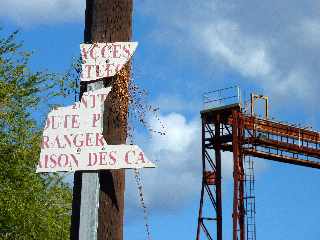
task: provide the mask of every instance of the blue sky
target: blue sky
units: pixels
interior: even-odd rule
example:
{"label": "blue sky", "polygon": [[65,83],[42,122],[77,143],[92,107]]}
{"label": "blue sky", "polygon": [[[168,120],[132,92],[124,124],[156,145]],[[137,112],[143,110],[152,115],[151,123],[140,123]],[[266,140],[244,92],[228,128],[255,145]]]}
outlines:
{"label": "blue sky", "polygon": [[[199,112],[202,107],[202,92],[238,84],[247,95],[252,91],[262,92],[270,97],[270,115],[278,119],[303,124],[309,124],[320,130],[319,97],[320,83],[318,77],[320,73],[320,2],[315,0],[303,1],[293,0],[249,1],[229,0],[222,1],[170,0],[156,1],[140,0],[135,2],[134,11],[134,40],[140,43],[134,57],[134,81],[149,92],[148,100],[152,105],[160,107],[160,116],[166,127],[167,135],[163,137],[155,135],[151,138],[139,128],[136,134],[136,142],[144,148],[159,166],[156,170],[142,170],[144,190],[153,239],[194,239],[200,192],[200,121]],[[318,206],[320,171],[264,161],[256,159],[257,235],[259,240],[270,239],[286,240],[291,239],[318,239],[320,232],[317,221],[320,214]],[[64,71],[69,67],[72,57],[78,56],[79,46],[83,39],[84,17],[84,0],[31,0],[27,1],[15,0],[4,0],[0,12],[0,24],[3,29],[1,35],[16,29],[21,29],[20,39],[24,41],[25,48],[35,51],[31,66],[35,70]],[[125,239],[135,240],[146,239],[144,226],[143,213],[140,207],[137,190],[132,174],[128,171],[126,195]],[[223,183],[224,234],[227,240],[231,238],[232,166],[230,154],[225,154],[223,166]],[[159,122],[150,117],[149,124],[155,128],[159,128]]]}

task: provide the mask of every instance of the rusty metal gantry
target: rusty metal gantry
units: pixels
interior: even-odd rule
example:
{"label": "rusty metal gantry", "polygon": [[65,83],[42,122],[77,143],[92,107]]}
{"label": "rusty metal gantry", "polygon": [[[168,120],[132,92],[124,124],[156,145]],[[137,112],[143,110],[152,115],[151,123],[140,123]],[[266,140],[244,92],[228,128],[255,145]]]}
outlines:
{"label": "rusty metal gantry", "polygon": [[[248,226],[246,226],[246,208],[245,183],[244,160],[245,156],[250,156],[291,164],[320,169],[320,134],[319,132],[286,123],[277,122],[245,113],[242,108],[240,102],[233,104],[211,108],[201,111],[202,127],[202,153],[203,175],[196,240],[206,239],[213,240],[213,239],[222,240],[222,207],[221,184],[221,151],[228,151],[233,153],[233,179],[234,183],[233,206],[233,212],[232,216],[233,222],[233,240],[250,240],[256,237],[248,237]],[[204,207],[211,208],[204,214]],[[211,222],[215,222],[215,227],[209,226]]]}

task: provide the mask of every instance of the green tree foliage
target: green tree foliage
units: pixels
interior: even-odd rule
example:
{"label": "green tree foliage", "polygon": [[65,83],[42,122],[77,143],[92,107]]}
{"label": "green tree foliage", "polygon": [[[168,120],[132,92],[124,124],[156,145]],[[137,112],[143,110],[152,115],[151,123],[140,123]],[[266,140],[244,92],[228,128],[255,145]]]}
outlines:
{"label": "green tree foliage", "polygon": [[0,37],[0,239],[69,239],[69,233],[72,195],[69,186],[62,181],[62,176],[58,174],[36,174],[35,170],[39,156],[41,137],[41,128],[39,128],[34,116],[37,111],[44,98],[49,99],[53,91],[57,89],[56,82],[53,75],[41,72],[33,72],[28,69],[28,64],[31,54],[22,50],[21,45],[16,43],[16,32],[7,37]]}

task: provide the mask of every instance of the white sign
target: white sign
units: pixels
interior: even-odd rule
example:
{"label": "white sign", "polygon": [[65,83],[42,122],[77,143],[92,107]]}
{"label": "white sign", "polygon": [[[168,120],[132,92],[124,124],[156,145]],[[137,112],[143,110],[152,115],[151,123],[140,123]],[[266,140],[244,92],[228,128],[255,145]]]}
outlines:
{"label": "white sign", "polygon": [[36,172],[76,171],[81,170],[117,169],[124,168],[152,168],[156,166],[146,158],[142,150],[137,145],[107,145],[102,133],[103,129],[103,118],[104,102],[111,88],[103,88],[98,90],[84,93],[80,101],[70,106],[57,108],[51,111],[48,115],[43,134],[40,157]]}
{"label": "white sign", "polygon": [[138,43],[136,42],[115,42],[113,43],[104,43],[84,44],[80,44],[81,54],[83,63],[82,68],[81,81],[90,81],[113,76],[122,69],[123,66],[127,63],[134,53],[137,47]]}

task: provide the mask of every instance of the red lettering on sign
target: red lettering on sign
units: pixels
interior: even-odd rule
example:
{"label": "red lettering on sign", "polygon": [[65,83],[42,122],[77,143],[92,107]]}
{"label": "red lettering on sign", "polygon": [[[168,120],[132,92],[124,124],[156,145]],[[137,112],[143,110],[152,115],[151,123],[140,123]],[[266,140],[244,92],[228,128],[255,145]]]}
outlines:
{"label": "red lettering on sign", "polygon": [[58,129],[60,125],[60,120],[59,122],[58,116],[52,116],[52,129]]}
{"label": "red lettering on sign", "polygon": [[58,118],[57,120],[58,116],[51,116],[47,118],[45,129],[51,128],[53,129],[57,129],[59,126],[59,120]]}
{"label": "red lettering on sign", "polygon": [[117,152],[115,151],[110,151],[109,156],[109,157],[112,162],[110,162],[110,165],[115,165],[117,160],[116,155]]}
{"label": "red lettering on sign", "polygon": [[85,63],[86,63],[86,59],[89,58],[87,56],[87,52],[85,48],[84,47],[81,49],[82,57],[82,62]]}
{"label": "red lettering on sign", "polygon": [[90,96],[92,99],[92,104],[91,108],[95,108],[96,104],[96,96],[94,95],[90,95]]}
{"label": "red lettering on sign", "polygon": [[110,68],[110,64],[106,64],[105,70],[107,78],[108,77],[112,75],[112,70]]}
{"label": "red lettering on sign", "polygon": [[113,47],[113,58],[120,58],[120,55],[116,55],[119,53],[117,48],[120,48],[122,46],[119,44],[114,44]]}
{"label": "red lettering on sign", "polygon": [[145,163],[143,151],[142,153],[141,151],[138,155],[137,164],[140,160],[140,162]]}
{"label": "red lettering on sign", "polygon": [[[56,157],[56,156],[57,155],[53,154],[51,155],[50,156],[50,162],[54,165],[50,165],[50,168],[55,168],[57,164],[57,159],[53,158]],[[46,169],[47,167],[47,161],[46,163]]]}
{"label": "red lettering on sign", "polygon": [[125,162],[128,164],[132,164],[129,160],[129,155],[130,153],[134,155],[132,156],[135,156],[135,151],[128,151],[125,155]]}
{"label": "red lettering on sign", "polygon": [[86,133],[86,146],[93,146],[93,144],[91,140],[92,140],[91,137],[92,133]]}
{"label": "red lettering on sign", "polygon": [[87,100],[85,96],[82,96],[81,100],[81,104],[86,108],[87,108]]}
{"label": "red lettering on sign", "polygon": [[89,161],[88,166],[92,166],[96,165],[98,159],[97,158],[97,154],[95,153],[89,153]]}
{"label": "red lettering on sign", "polygon": [[88,65],[90,64],[84,66],[87,68],[87,78],[90,78],[91,74],[92,67],[94,67],[94,65]]}
{"label": "red lettering on sign", "polygon": [[98,97],[100,97],[101,103],[104,103],[105,99],[107,98],[108,94],[97,94]]}
{"label": "red lettering on sign", "polygon": [[99,133],[96,133],[96,142],[95,146],[104,146],[104,142],[105,143],[103,135]]}
{"label": "red lettering on sign", "polygon": [[108,157],[107,152],[99,152],[99,156],[100,160],[99,158],[100,161],[100,165],[107,165],[108,163],[107,164],[106,159],[107,155]]}
{"label": "red lettering on sign", "polygon": [[59,167],[65,167],[69,165],[69,162],[68,155],[64,154],[60,154],[62,155],[59,155],[58,159],[58,163]]}
{"label": "red lettering on sign", "polygon": [[68,121],[68,117],[72,116],[70,115],[65,115],[64,118],[64,128],[68,128],[68,123],[67,125]]}
{"label": "red lettering on sign", "polygon": [[106,58],[105,53],[107,46],[108,45],[104,45],[101,50],[101,56],[104,58]]}
{"label": "red lettering on sign", "polygon": [[74,137],[73,142],[76,147],[83,147],[84,143],[84,140],[83,139],[79,140],[78,141],[78,136],[83,137],[83,134],[76,134]]}
{"label": "red lettering on sign", "polygon": [[[64,135],[64,138],[70,148],[72,146],[72,142],[70,138],[69,139],[69,135]],[[74,136],[72,135],[74,134],[70,134],[70,137]]]}
{"label": "red lettering on sign", "polygon": [[92,127],[97,127],[96,124],[101,118],[101,114],[93,114],[93,122]]}
{"label": "red lettering on sign", "polygon": [[100,69],[99,65],[95,65],[96,69],[96,77],[99,78],[100,78]]}
{"label": "red lettering on sign", "polygon": [[62,145],[60,142],[59,136],[56,136],[55,141],[57,144],[58,148],[65,148],[66,146],[67,145]]}
{"label": "red lettering on sign", "polygon": [[[70,156],[77,167],[78,167],[78,163],[79,165],[78,160],[74,154],[70,154]],[[70,164],[71,166],[71,162],[70,160]]]}
{"label": "red lettering on sign", "polygon": [[93,60],[94,59],[96,58],[95,53],[94,49],[95,51],[95,48],[99,48],[98,47],[97,45],[93,45],[93,46],[90,50],[90,56]]}
{"label": "red lettering on sign", "polygon": [[71,126],[73,128],[79,128],[80,127],[79,124],[79,115],[72,115],[72,119]]}
{"label": "red lettering on sign", "polygon": [[75,155],[74,154],[66,155],[68,154],[63,154],[57,155],[55,154],[47,155],[48,154],[44,155],[44,159],[41,159],[38,164],[41,169],[43,166],[42,160],[43,162],[44,160],[44,167],[47,168],[52,168],[61,167],[59,168],[68,167],[74,167],[72,166],[78,167],[78,161]]}
{"label": "red lettering on sign", "polygon": [[126,48],[126,45],[124,45],[123,50],[127,55],[127,57],[126,55],[127,59],[129,59],[131,55],[130,49]]}
{"label": "red lettering on sign", "polygon": [[49,140],[49,137],[47,136],[43,136],[42,141],[41,147],[42,149],[46,148],[44,147],[49,148],[49,142],[48,144]]}

